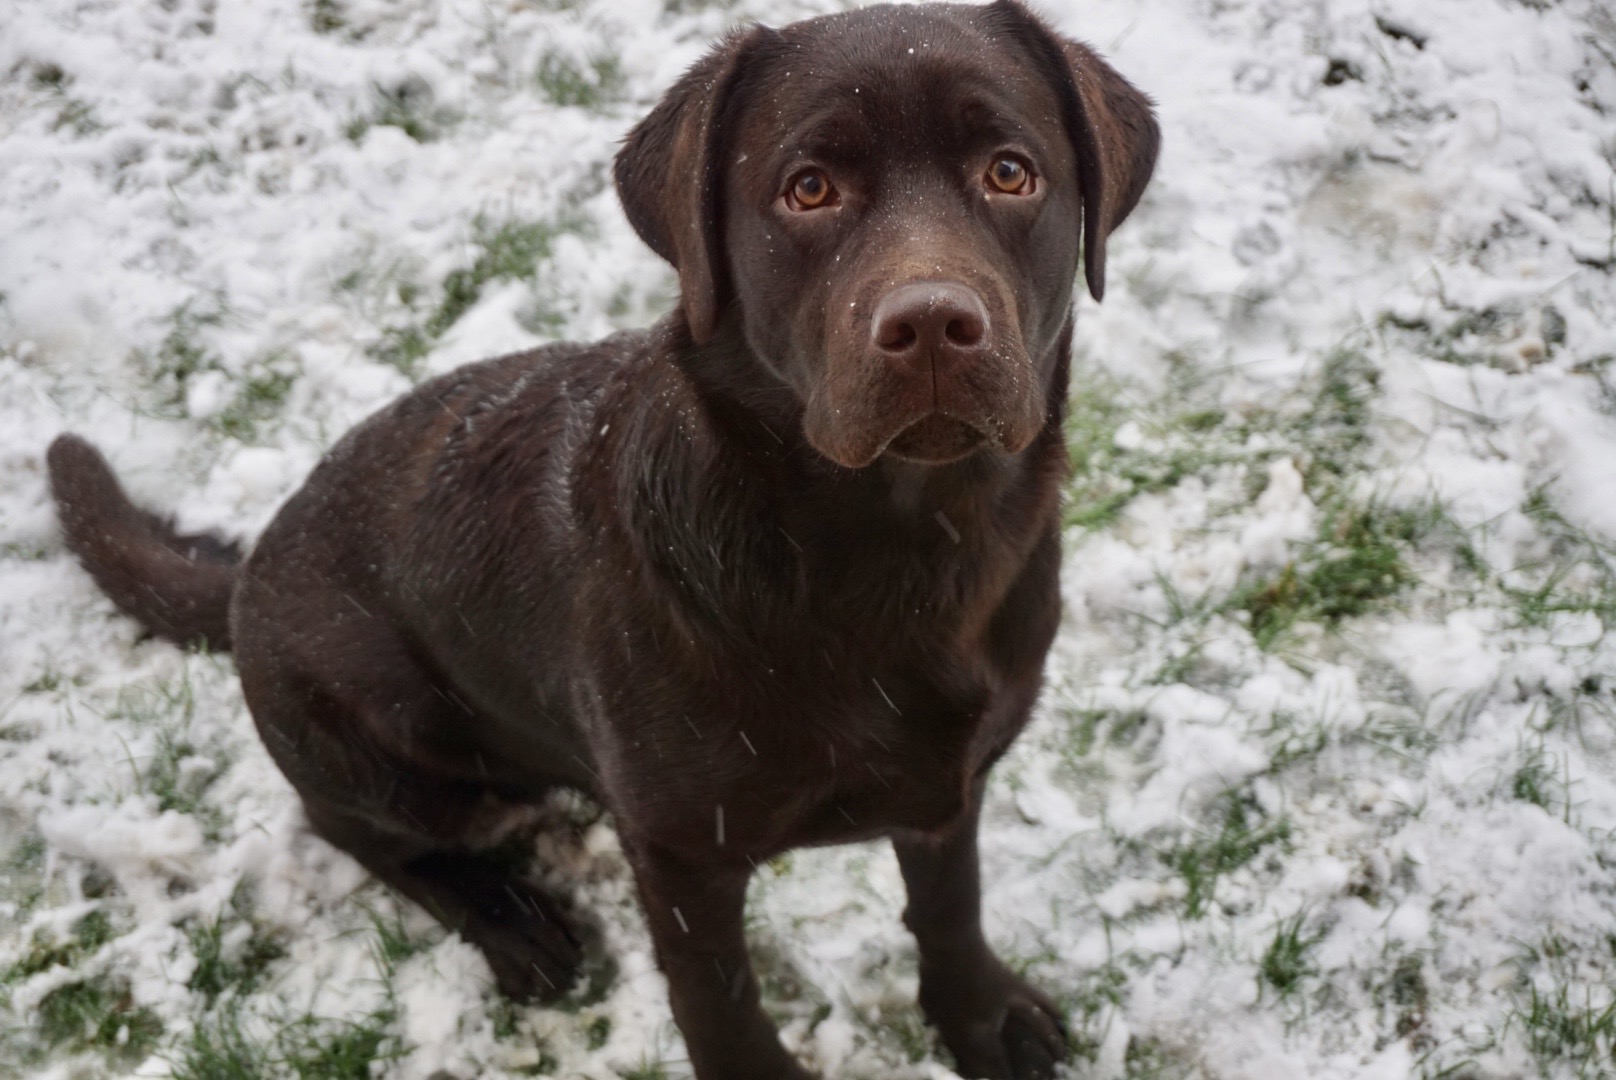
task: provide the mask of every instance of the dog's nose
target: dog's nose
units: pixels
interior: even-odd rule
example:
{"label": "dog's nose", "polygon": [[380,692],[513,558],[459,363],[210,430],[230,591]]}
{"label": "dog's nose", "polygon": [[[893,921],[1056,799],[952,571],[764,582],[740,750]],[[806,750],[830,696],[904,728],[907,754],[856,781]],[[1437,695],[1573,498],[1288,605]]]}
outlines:
{"label": "dog's nose", "polygon": [[957,363],[974,361],[985,351],[989,325],[988,312],[976,291],[959,284],[947,282],[913,282],[891,290],[877,303],[872,322],[872,334],[877,349],[893,363],[914,371],[939,370]]}

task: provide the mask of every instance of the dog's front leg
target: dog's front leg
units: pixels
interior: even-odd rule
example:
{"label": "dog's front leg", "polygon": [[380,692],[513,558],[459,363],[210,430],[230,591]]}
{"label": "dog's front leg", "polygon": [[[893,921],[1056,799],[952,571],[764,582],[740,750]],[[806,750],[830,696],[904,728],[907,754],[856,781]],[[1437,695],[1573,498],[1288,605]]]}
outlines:
{"label": "dog's front leg", "polygon": [[977,832],[982,790],[978,783],[969,809],[954,825],[937,834],[893,838],[909,897],[903,920],[916,937],[920,955],[920,1003],[956,1060],[961,1076],[994,1080],[1043,1080],[1054,1076],[1056,1063],[1066,1058],[1067,1047],[1057,1007],[1048,997],[1021,979],[993,954],[982,932]]}
{"label": "dog's front leg", "polygon": [[750,868],[696,863],[655,847],[631,845],[628,850],[660,966],[668,980],[671,1009],[682,1033],[697,1080],[811,1080],[811,1076],[781,1046],[777,1031],[760,1006],[758,987],[747,953],[743,933],[743,911]]}

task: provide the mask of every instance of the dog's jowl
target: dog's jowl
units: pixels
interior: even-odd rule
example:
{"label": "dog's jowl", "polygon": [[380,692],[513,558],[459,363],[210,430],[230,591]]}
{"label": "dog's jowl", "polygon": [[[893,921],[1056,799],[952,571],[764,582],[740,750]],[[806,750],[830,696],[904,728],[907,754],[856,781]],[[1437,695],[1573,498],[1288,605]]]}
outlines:
{"label": "dog's jowl", "polygon": [[1066,1050],[1058,1009],[997,959],[982,934],[976,820],[989,771],[1028,719],[1058,617],[1058,498],[1066,460],[1062,434],[1076,281],[1101,296],[1108,236],[1134,206],[1154,167],[1158,133],[1148,100],[1087,47],[1059,36],[1017,2],[878,8],[730,34],[626,138],[614,174],[630,223],[679,272],[681,306],[649,330],[475,363],[417,388],[338,442],[245,557],[212,537],[187,537],[129,503],[98,452],[71,435],[50,447],[50,473],[69,545],[108,594],[158,636],[233,650],[247,701],[267,749],[301,796],[311,828],[480,947],[506,994],[545,999],[569,987],[582,955],[565,905],[484,855],[500,815],[564,786],[609,809],[635,876],[675,1016],[699,1080],[803,1078],[761,1008],[741,926],[747,877],[759,861],[796,846],[890,837],[909,893],[905,919],[919,944],[921,1004],[965,1077],[1049,1077]]}

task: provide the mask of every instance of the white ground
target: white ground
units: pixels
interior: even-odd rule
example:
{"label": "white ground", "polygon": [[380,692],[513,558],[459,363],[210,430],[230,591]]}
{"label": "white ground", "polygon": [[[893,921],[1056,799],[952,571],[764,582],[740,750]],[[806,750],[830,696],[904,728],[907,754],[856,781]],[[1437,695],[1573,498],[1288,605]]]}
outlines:
{"label": "white ground", "polygon": [[[1110,298],[1082,303],[1066,621],[1041,714],[993,785],[984,841],[991,936],[1070,1007],[1078,1077],[1616,1076],[1616,642],[1616,90],[1616,16],[1598,0],[1051,0],[1046,9],[1159,99],[1167,147],[1145,203],[1113,243]],[[680,1047],[611,832],[578,807],[557,809],[580,827],[547,853],[602,919],[617,975],[559,1011],[501,1006],[481,960],[303,830],[289,789],[258,747],[228,663],[143,641],[63,553],[44,487],[42,449],[62,429],[96,439],[143,501],[250,538],[338,434],[410,384],[382,355],[440,308],[445,280],[522,225],[550,224],[539,260],[484,283],[476,305],[426,345],[416,377],[496,352],[648,322],[669,304],[672,275],[632,236],[604,179],[615,141],[714,35],[743,17],[779,23],[834,6],[827,2],[352,0],[0,0],[0,1076],[362,1076],[336,1050],[374,1048],[384,1076],[683,1076]],[[828,1077],[952,1076],[919,1023],[896,864],[883,846],[795,854],[763,871],[753,891],[753,941],[788,1042]],[[1345,611],[1306,601],[1334,573],[1363,595]]]}

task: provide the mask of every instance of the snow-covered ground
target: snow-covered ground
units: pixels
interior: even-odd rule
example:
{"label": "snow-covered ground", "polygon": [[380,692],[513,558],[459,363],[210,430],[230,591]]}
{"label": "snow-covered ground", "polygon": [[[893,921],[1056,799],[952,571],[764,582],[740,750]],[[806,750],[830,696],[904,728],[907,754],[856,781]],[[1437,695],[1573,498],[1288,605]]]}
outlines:
{"label": "snow-covered ground", "polygon": [[[995,778],[983,839],[991,936],[1068,1007],[1077,1077],[1595,1077],[1616,1069],[1616,455],[1616,13],[1597,0],[1049,0],[1046,11],[1159,99],[1166,150],[1143,206],[1114,241],[1107,303],[1081,302],[1064,625],[1039,718]],[[615,141],[715,34],[742,18],[780,23],[835,6],[828,0],[0,0],[0,1076],[665,1077],[687,1074],[614,836],[586,805],[559,806],[546,856],[600,919],[609,959],[562,1009],[515,1009],[496,997],[481,958],[304,831],[292,795],[256,742],[228,661],[142,641],[63,552],[45,489],[41,451],[63,429],[92,436],[146,502],[251,538],[339,433],[419,378],[495,352],[649,322],[671,302],[672,276],[631,234],[606,181]],[[916,965],[890,851],[875,846],[797,853],[764,869],[753,888],[750,936],[787,1041],[828,1077],[949,1077],[913,1003]]]}

